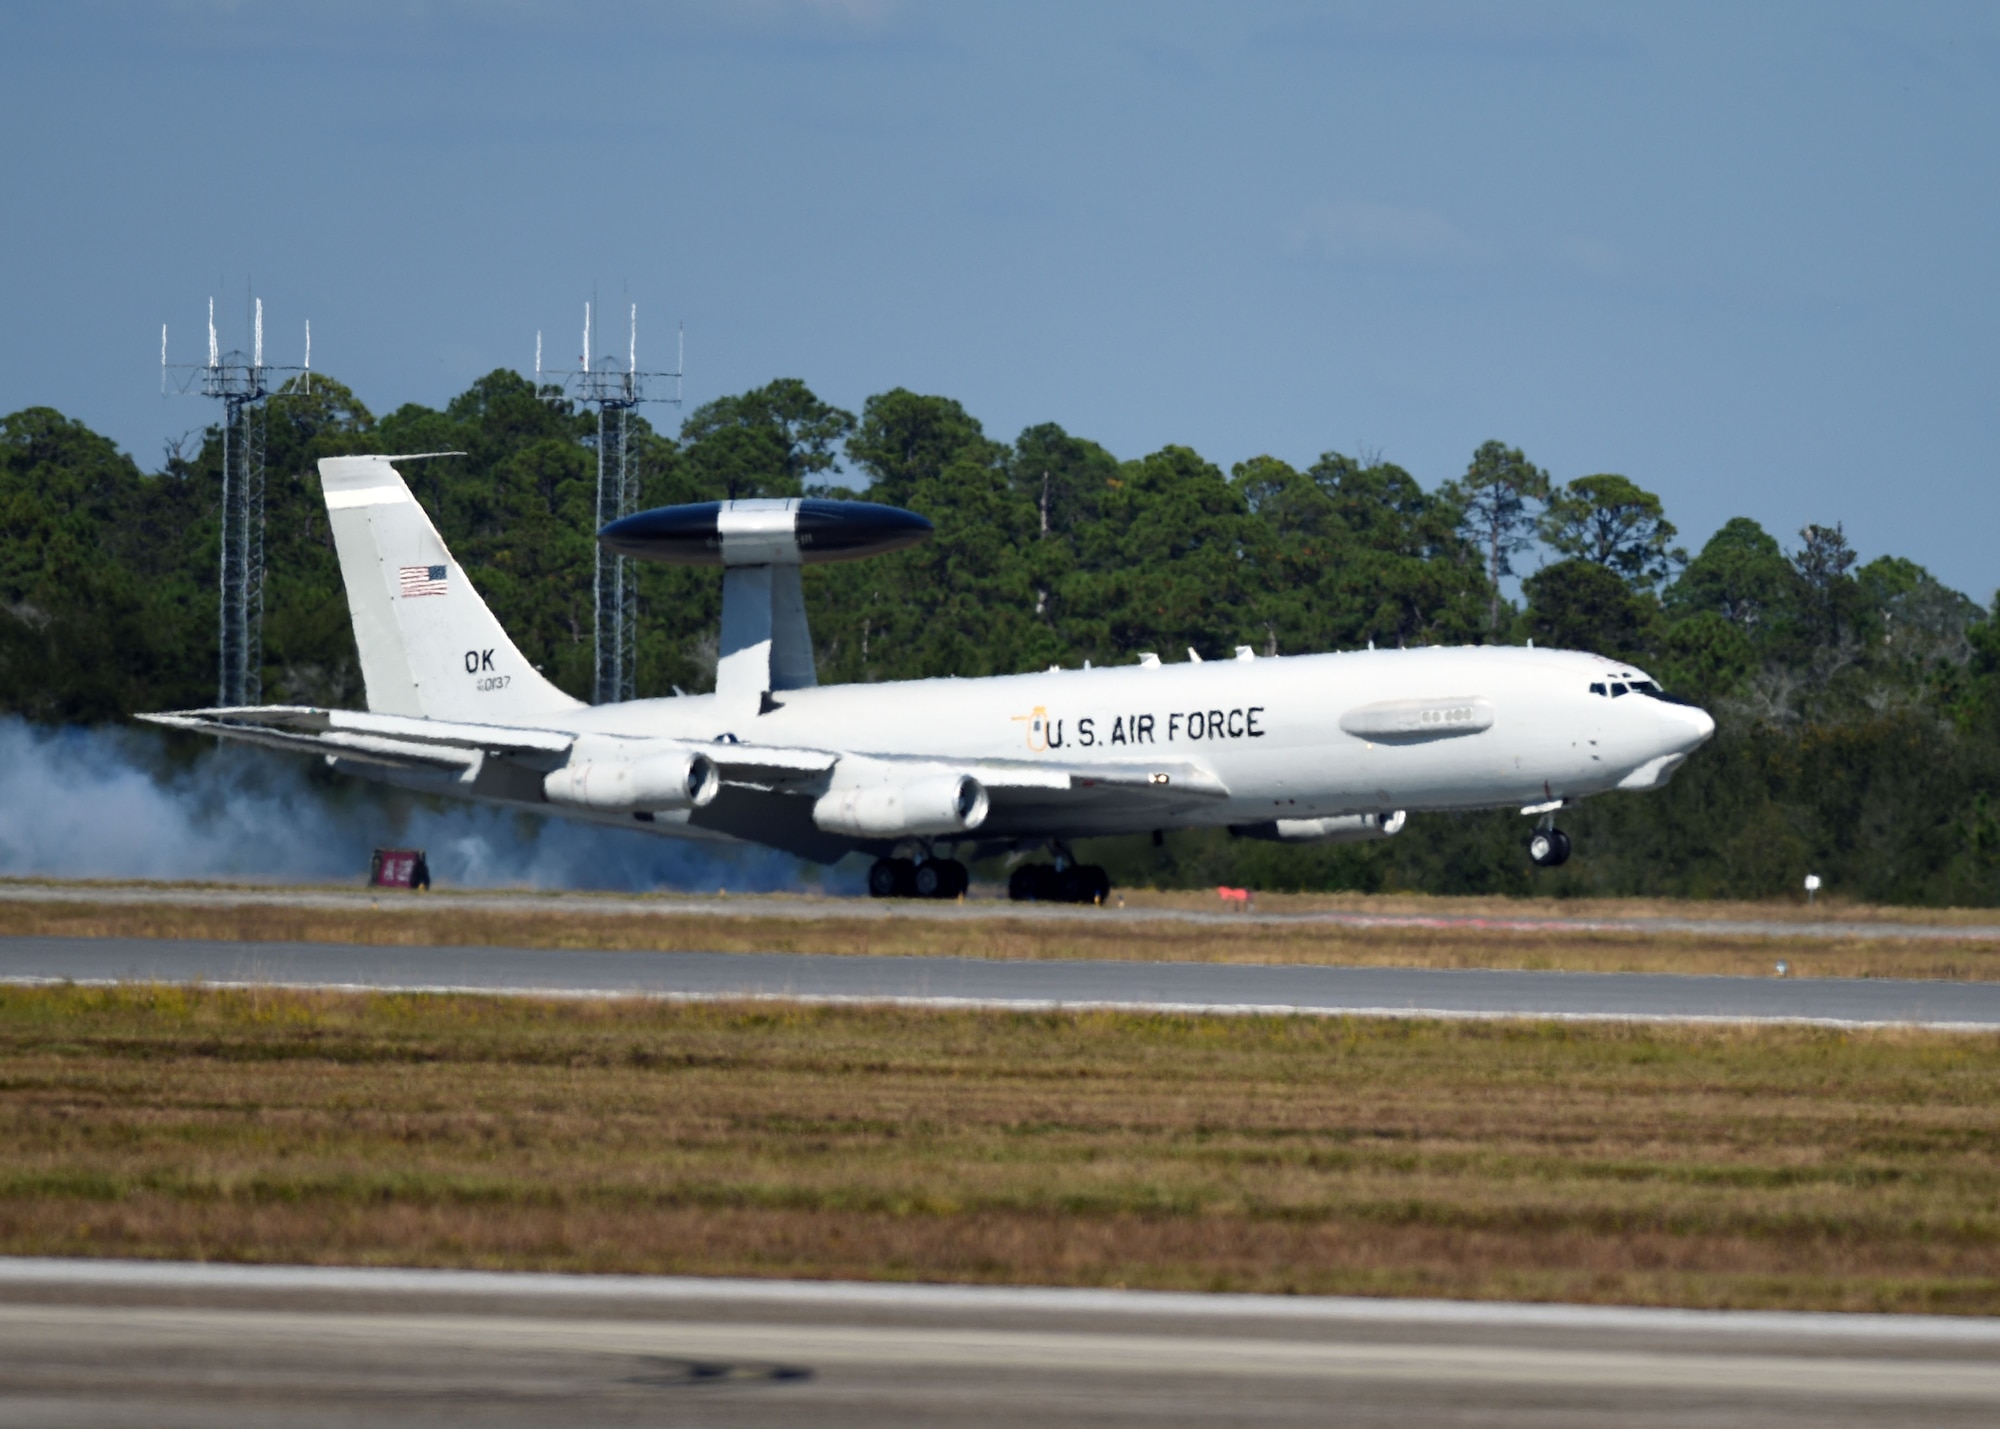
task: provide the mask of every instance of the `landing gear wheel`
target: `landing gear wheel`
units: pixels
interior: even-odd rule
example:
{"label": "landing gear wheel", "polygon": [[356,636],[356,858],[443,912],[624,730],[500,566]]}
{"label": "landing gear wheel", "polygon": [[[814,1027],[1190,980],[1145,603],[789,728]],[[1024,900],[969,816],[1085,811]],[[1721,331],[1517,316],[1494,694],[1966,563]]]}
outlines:
{"label": "landing gear wheel", "polygon": [[913,875],[913,890],[918,897],[937,899],[952,899],[963,893],[969,885],[969,874],[963,865],[955,860],[930,859],[916,866]]}
{"label": "landing gear wheel", "polygon": [[1009,896],[1013,901],[1056,902],[1075,904],[1102,904],[1109,898],[1110,878],[1102,867],[1091,865],[1070,865],[1060,870],[1049,864],[1031,864],[1016,868],[1009,879]]}
{"label": "landing gear wheel", "polygon": [[868,872],[868,887],[870,896],[878,898],[908,897],[913,895],[915,869],[909,859],[877,859]]}
{"label": "landing gear wheel", "polygon": [[1041,902],[1054,901],[1056,873],[1052,866],[1045,864],[1024,864],[1014,869],[1009,879],[1009,899],[1018,902]]}
{"label": "landing gear wheel", "polygon": [[1059,901],[1076,904],[1101,905],[1108,898],[1110,887],[1108,875],[1102,867],[1090,865],[1074,865],[1056,874],[1056,895]]}
{"label": "landing gear wheel", "polygon": [[1571,840],[1561,829],[1537,829],[1529,838],[1528,847],[1531,861],[1539,867],[1552,868],[1560,866],[1567,861],[1571,853]]}

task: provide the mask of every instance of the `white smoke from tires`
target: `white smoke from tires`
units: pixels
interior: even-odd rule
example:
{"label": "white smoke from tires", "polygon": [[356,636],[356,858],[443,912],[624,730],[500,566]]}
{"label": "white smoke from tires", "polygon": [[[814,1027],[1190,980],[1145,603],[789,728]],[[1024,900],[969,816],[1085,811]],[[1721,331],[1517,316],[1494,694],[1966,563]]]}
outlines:
{"label": "white smoke from tires", "polygon": [[314,777],[305,761],[254,749],[170,745],[164,736],[124,727],[50,728],[0,717],[0,876],[137,879],[237,879],[280,882],[362,882],[374,847],[423,847],[439,887],[522,887],[619,891],[775,891],[806,886],[811,866],[771,850],[720,848],[476,806],[435,801],[338,777]]}

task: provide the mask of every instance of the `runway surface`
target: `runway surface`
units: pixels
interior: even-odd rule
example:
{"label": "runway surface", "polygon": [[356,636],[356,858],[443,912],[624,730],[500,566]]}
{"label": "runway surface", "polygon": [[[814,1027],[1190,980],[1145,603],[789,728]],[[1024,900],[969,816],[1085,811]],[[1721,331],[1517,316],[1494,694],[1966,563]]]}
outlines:
{"label": "runway surface", "polygon": [[0,981],[133,981],[572,996],[629,995],[692,999],[779,998],[814,1001],[1015,1009],[1110,1008],[1200,1013],[1484,1017],[1803,1023],[1836,1026],[1907,1024],[1959,1030],[2000,1031],[2000,983],[1776,978],[1099,961],[1027,961],[759,953],[534,950],[499,947],[398,947],[307,943],[20,937],[0,939]]}
{"label": "runway surface", "polygon": [[45,902],[200,908],[252,907],[351,910],[394,899],[433,912],[445,908],[536,913],[810,919],[984,920],[999,917],[1045,921],[1179,922],[1205,924],[1321,925],[1351,928],[1442,928],[1539,933],[1688,933],[1724,937],[1825,940],[1882,939],[2000,943],[2000,923],[1964,924],[1900,921],[1874,916],[1839,918],[1602,917],[1471,914],[1466,915],[1340,911],[1278,912],[1150,906],[1104,908],[1012,903],[996,897],[944,902],[780,895],[694,897],[543,893],[520,891],[459,892],[426,895],[348,888],[229,888],[163,885],[112,885],[0,879],[0,902]]}
{"label": "runway surface", "polygon": [[0,1422],[37,1425],[376,1426],[424,1423],[779,1426],[1249,1424],[1584,1426],[1986,1425],[2000,1415],[2000,1323],[1974,1319],[1660,1311],[1441,1302],[75,1261],[0,1260]]}

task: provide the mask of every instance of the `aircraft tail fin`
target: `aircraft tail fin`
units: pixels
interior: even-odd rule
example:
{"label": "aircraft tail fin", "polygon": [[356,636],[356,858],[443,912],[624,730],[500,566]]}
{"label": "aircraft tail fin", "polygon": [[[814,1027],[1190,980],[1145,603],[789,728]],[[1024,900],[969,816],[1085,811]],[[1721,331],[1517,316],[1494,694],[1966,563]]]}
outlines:
{"label": "aircraft tail fin", "polygon": [[550,683],[522,656],[451,556],[431,522],[387,456],[321,458],[318,467],[350,609],[369,710],[375,712],[496,724],[580,708],[582,704]]}

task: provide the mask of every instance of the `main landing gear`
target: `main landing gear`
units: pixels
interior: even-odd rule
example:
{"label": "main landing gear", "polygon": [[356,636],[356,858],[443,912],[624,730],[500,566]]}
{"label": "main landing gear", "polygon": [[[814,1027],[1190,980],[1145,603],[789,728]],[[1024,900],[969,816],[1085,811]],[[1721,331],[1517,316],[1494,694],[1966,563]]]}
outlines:
{"label": "main landing gear", "polygon": [[1024,864],[1014,870],[1009,880],[1009,898],[1014,901],[1103,904],[1109,896],[1110,882],[1107,872],[1100,866],[1067,864],[1063,867],[1047,864]]}
{"label": "main landing gear", "polygon": [[969,873],[962,863],[949,859],[928,858],[919,862],[904,858],[877,859],[868,872],[869,895],[878,898],[902,898],[953,899],[964,893],[969,885]]}

